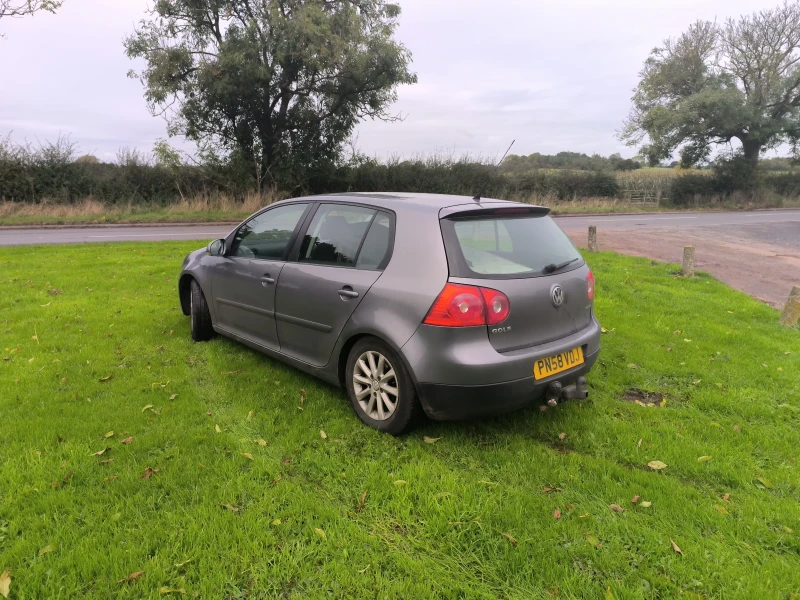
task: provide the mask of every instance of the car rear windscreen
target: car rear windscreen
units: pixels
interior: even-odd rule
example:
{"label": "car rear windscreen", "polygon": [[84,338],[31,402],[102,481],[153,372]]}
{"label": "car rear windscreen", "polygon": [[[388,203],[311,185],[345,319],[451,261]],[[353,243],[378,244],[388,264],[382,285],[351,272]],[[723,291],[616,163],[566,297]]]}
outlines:
{"label": "car rear windscreen", "polygon": [[452,276],[461,277],[499,277],[508,278],[547,275],[546,268],[574,261],[575,267],[582,263],[581,256],[568,237],[549,216],[482,216],[474,218],[464,217],[448,218],[441,221]]}

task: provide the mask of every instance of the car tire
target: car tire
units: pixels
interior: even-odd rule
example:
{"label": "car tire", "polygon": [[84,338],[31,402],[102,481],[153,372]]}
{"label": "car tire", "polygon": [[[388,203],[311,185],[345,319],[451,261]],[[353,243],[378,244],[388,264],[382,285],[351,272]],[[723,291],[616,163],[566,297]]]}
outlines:
{"label": "car tire", "polygon": [[346,388],[353,410],[364,423],[377,430],[397,436],[409,431],[415,423],[420,410],[420,406],[415,387],[402,361],[396,352],[385,343],[376,338],[369,337],[358,340],[348,355],[346,370]]}
{"label": "car tire", "polygon": [[208,341],[213,337],[214,333],[209,309],[205,298],[201,288],[197,281],[193,279],[191,282],[190,297],[190,310],[191,332],[192,339],[197,342]]}

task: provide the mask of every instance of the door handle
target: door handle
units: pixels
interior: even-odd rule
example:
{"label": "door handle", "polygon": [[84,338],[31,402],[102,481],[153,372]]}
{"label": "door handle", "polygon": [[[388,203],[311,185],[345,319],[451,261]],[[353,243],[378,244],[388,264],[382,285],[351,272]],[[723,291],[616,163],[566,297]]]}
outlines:
{"label": "door handle", "polygon": [[269,276],[269,274],[266,274],[261,278],[262,286],[267,287],[270,285],[275,283],[275,279]]}
{"label": "door handle", "polygon": [[355,298],[359,297],[359,293],[353,290],[351,286],[348,285],[339,290],[338,293],[342,299],[349,298]]}

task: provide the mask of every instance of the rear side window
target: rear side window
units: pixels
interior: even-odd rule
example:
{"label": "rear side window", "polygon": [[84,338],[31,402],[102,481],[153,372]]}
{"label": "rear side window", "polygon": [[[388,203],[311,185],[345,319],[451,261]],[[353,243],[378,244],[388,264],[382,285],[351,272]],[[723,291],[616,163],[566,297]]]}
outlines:
{"label": "rear side window", "polygon": [[517,217],[483,216],[476,218],[460,217],[442,220],[441,224],[446,246],[451,275],[458,277],[499,278],[517,278],[547,275],[546,267],[574,261],[575,267],[581,264],[581,256],[568,237],[549,216],[526,216]]}
{"label": "rear side window", "polygon": [[338,204],[321,204],[310,224],[302,242],[299,258],[301,262],[351,267],[355,266],[358,253],[376,214],[376,210],[363,207]]}
{"label": "rear side window", "polygon": [[379,212],[373,220],[366,237],[363,243],[357,259],[356,268],[370,270],[375,270],[383,267],[388,257],[391,243],[391,217],[388,213]]}

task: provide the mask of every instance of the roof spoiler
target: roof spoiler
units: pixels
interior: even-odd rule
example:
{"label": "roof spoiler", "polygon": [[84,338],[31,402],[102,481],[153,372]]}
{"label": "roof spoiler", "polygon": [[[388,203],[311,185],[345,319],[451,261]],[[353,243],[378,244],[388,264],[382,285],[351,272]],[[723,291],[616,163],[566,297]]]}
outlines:
{"label": "roof spoiler", "polygon": [[493,206],[486,203],[482,205],[459,205],[442,208],[439,214],[440,219],[445,218],[468,218],[491,217],[502,217],[509,218],[531,216],[538,217],[547,216],[550,212],[550,208],[541,206],[512,203],[498,203]]}

